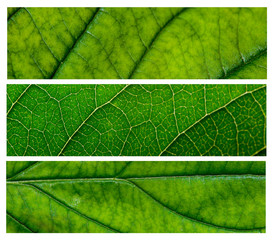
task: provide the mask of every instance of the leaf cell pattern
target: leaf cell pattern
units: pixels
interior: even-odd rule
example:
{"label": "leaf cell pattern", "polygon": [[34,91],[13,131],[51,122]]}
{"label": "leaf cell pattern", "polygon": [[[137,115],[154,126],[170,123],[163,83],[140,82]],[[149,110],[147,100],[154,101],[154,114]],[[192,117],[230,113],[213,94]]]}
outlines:
{"label": "leaf cell pattern", "polygon": [[265,155],[266,151],[266,85],[260,85],[167,85],[45,85],[19,85],[8,85],[7,94],[7,152],[9,156],[159,156],[163,155],[180,156],[201,156],[205,155],[222,156],[240,156]]}
{"label": "leaf cell pattern", "polygon": [[13,162],[7,162],[7,173],[9,177],[7,181],[7,232],[14,232],[154,232],[253,232],[265,232],[265,162],[214,161],[184,162],[143,161],[127,162],[123,161],[101,162],[56,161],[32,162]]}
{"label": "leaf cell pattern", "polygon": [[263,79],[267,78],[267,8],[19,8],[8,8],[8,79],[50,79],[54,78],[65,79],[203,79],[210,78],[214,79],[235,78]]}

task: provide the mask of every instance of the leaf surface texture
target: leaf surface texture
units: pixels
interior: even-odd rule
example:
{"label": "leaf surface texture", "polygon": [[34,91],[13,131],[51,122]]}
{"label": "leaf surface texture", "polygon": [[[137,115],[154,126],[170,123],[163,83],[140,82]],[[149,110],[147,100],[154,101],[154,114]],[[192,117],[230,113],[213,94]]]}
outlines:
{"label": "leaf surface texture", "polygon": [[89,156],[93,155],[106,156],[156,156],[160,155],[191,156],[209,155],[218,156],[222,155],[229,156],[243,155],[248,156],[259,154],[264,156],[266,149],[266,85],[260,85],[9,85],[7,96],[7,147],[8,155],[29,156]]}
{"label": "leaf surface texture", "polygon": [[7,172],[10,177],[7,181],[7,232],[14,232],[154,232],[265,232],[265,162],[207,162],[144,162],[140,161],[134,162],[117,161],[107,162],[56,162],[24,162],[28,167],[14,175],[14,170],[22,169],[22,162],[8,162],[7,167]]}
{"label": "leaf surface texture", "polygon": [[59,78],[64,79],[177,79],[237,78],[264,79],[267,75],[267,15],[266,8],[24,8],[18,9],[8,8],[8,78],[27,79]]}

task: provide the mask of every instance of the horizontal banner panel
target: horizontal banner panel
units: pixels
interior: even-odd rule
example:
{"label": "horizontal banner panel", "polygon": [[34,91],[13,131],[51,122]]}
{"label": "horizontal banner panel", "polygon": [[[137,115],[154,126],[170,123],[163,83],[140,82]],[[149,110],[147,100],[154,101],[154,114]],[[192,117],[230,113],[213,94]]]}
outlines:
{"label": "horizontal banner panel", "polygon": [[64,162],[53,161],[35,162],[13,162],[7,162],[7,232],[72,233],[106,233],[111,232],[140,233],[239,233],[243,232],[252,233],[265,232],[265,162],[242,162],[192,161],[160,162],[156,161],[144,162],[113,161],[103,162],[74,161]]}
{"label": "horizontal banner panel", "polygon": [[72,8],[8,8],[8,79],[155,79],[225,79],[229,78],[242,79],[267,79],[267,8],[129,8]]}
{"label": "horizontal banner panel", "polygon": [[128,85],[55,85],[23,85],[17,84],[7,86],[7,156],[14,156],[209,156],[250,156],[255,155],[264,156],[266,152],[266,85],[216,85],[212,84],[202,85],[198,84],[176,85],[156,85],[150,84],[140,85],[136,84]]}

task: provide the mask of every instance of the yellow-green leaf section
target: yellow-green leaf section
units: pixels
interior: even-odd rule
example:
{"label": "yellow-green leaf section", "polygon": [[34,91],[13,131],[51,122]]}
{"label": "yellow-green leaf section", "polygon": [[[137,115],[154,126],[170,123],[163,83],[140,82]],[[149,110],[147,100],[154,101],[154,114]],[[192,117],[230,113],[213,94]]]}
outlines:
{"label": "yellow-green leaf section", "polygon": [[78,79],[200,79],[236,78],[265,79],[267,75],[267,8],[27,8],[15,9],[8,9],[8,79],[41,79],[45,78]]}
{"label": "yellow-green leaf section", "polygon": [[176,233],[183,232],[200,233],[247,232],[252,233],[265,232],[265,162],[233,161],[228,162],[220,161],[163,162],[143,161],[129,162],[122,161],[80,162],[52,162],[48,161],[40,162],[22,162],[17,162],[13,161],[7,163],[7,173],[9,177],[7,181],[7,232],[14,232],[116,232]]}

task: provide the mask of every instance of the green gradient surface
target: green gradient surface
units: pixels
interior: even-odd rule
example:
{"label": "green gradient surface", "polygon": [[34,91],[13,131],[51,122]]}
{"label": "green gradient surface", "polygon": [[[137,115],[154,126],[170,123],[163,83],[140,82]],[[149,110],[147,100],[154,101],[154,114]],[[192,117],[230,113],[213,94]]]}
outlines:
{"label": "green gradient surface", "polygon": [[198,162],[144,162],[140,161],[134,162],[117,161],[107,162],[47,162],[23,162],[26,168],[22,169],[22,162],[7,162],[7,172],[10,177],[7,181],[7,232],[134,232],[164,232],[170,233],[181,232],[265,232],[265,162],[210,162],[206,161]]}
{"label": "green gradient surface", "polygon": [[64,79],[125,79],[129,78],[140,79],[199,79],[238,78],[261,79],[267,78],[267,8],[24,8],[18,9],[8,8],[8,78],[29,79],[57,78]]}
{"label": "green gradient surface", "polygon": [[119,156],[155,156],[162,155],[189,156],[212,155],[238,156],[265,155],[266,143],[266,85],[261,85],[8,85],[7,103],[7,155],[30,156]]}

